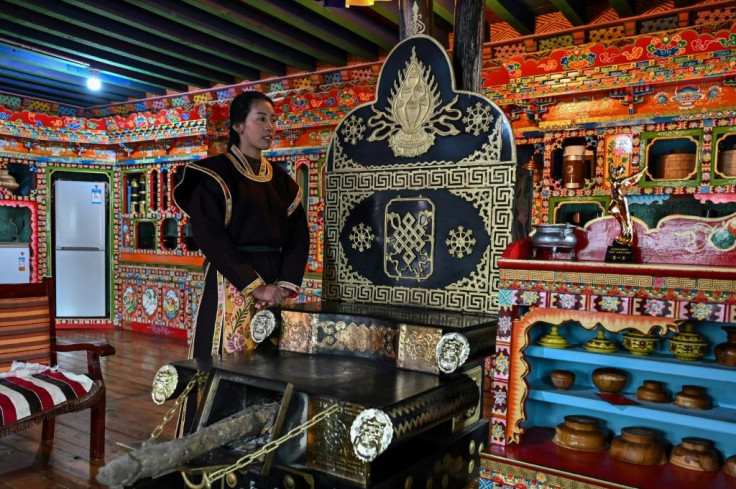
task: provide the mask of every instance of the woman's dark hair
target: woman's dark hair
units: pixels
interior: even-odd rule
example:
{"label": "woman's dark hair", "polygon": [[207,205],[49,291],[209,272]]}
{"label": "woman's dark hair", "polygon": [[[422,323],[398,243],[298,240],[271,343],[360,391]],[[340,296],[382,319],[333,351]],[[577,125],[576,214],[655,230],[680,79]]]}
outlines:
{"label": "woman's dark hair", "polygon": [[231,103],[229,111],[229,137],[227,147],[229,148],[233,145],[238,146],[240,139],[239,135],[233,128],[234,125],[245,120],[250,111],[255,100],[262,100],[274,105],[272,99],[263,93],[255,91],[245,91],[236,96]]}

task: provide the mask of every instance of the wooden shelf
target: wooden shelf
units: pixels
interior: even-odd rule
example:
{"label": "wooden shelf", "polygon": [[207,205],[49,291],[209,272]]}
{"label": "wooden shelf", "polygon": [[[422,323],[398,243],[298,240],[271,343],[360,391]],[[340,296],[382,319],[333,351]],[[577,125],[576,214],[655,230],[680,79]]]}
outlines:
{"label": "wooden shelf", "polygon": [[523,352],[527,357],[559,360],[567,362],[573,362],[584,363],[592,365],[613,364],[610,359],[615,357],[615,366],[619,368],[636,370],[696,379],[707,379],[711,381],[718,381],[736,383],[736,368],[720,365],[712,360],[704,359],[694,362],[688,362],[679,360],[670,355],[654,353],[648,356],[637,356],[624,352],[603,354],[591,352],[579,347],[570,347],[563,349],[557,349],[531,345]]}
{"label": "wooden shelf", "polygon": [[668,423],[686,426],[696,426],[700,430],[709,431],[717,433],[731,433],[736,437],[736,426],[734,422],[736,418],[736,409],[729,406],[717,406],[707,410],[696,410],[688,409],[669,403],[651,403],[637,400],[634,393],[621,393],[627,398],[639,404],[633,405],[624,405],[612,404],[600,398],[596,389],[592,388],[579,387],[564,391],[546,388],[541,381],[530,386],[529,399],[572,407],[578,409],[586,409],[610,415],[627,416],[638,420],[659,423],[665,419]]}
{"label": "wooden shelf", "polygon": [[[552,441],[554,428],[531,428],[523,437],[521,443],[508,445],[497,454],[483,454],[483,458],[493,463],[497,462],[514,465],[521,468],[559,477],[563,487],[573,487],[572,482],[585,482],[593,484],[597,487],[626,487],[644,489],[658,489],[665,488],[678,489],[697,488],[720,489],[736,488],[736,479],[727,475],[721,471],[711,472],[702,472],[685,469],[668,463],[652,466],[643,466],[617,460],[610,457],[608,451],[588,452],[573,450],[559,446]],[[563,479],[570,481],[570,485],[566,485]]]}

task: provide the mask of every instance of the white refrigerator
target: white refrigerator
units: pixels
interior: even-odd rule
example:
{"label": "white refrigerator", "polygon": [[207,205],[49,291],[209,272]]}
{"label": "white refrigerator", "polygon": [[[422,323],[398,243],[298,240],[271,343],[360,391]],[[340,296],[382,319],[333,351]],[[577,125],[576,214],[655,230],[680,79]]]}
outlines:
{"label": "white refrigerator", "polygon": [[107,316],[106,230],[107,184],[103,182],[92,182],[57,180],[54,185],[54,224],[55,250],[54,257],[55,269],[56,311],[57,317],[103,317]]}

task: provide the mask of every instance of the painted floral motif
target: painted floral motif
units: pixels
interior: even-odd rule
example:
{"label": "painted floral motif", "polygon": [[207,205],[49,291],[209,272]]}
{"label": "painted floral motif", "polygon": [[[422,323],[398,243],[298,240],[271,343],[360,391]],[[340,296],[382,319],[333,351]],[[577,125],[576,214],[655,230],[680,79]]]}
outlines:
{"label": "painted floral motif", "polygon": [[539,293],[535,291],[523,291],[520,296],[520,303],[524,305],[535,305],[539,300]]}
{"label": "painted floral motif", "polygon": [[501,336],[507,336],[510,334],[512,322],[511,318],[508,316],[501,316],[498,320],[498,326]]}
{"label": "painted floral motif", "polygon": [[661,316],[665,313],[667,302],[653,299],[646,299],[643,307],[644,313],[650,316]]}
{"label": "painted floral motif", "polygon": [[735,47],[736,45],[736,34],[731,33],[728,37],[729,38],[719,38],[715,40],[720,43],[723,47]]}
{"label": "painted floral motif", "polygon": [[499,441],[503,441],[505,438],[504,434],[505,432],[505,427],[503,424],[499,423],[493,423],[492,430],[492,438],[495,440]]}
{"label": "painted floral motif", "polygon": [[713,304],[697,303],[690,303],[690,314],[693,319],[704,320],[710,319],[715,312]]}
{"label": "painted floral motif", "polygon": [[614,312],[618,312],[622,301],[618,297],[614,296],[605,296],[600,298],[598,302],[598,306],[601,311]]}
{"label": "painted floral motif", "polygon": [[562,309],[575,309],[577,302],[577,296],[572,294],[559,294],[557,298],[558,307]]}
{"label": "painted floral motif", "polygon": [[668,58],[677,55],[686,47],[687,43],[678,35],[673,36],[665,36],[659,39],[653,39],[647,47],[647,50],[652,56],[660,58]]}
{"label": "painted floral motif", "polygon": [[594,66],[595,64],[596,54],[587,49],[583,50],[577,49],[568,53],[560,59],[560,63],[566,70],[575,69],[581,69]]}
{"label": "painted floral motif", "polygon": [[505,413],[507,408],[507,394],[506,390],[500,387],[493,388],[494,394],[494,411],[499,412]]}
{"label": "painted floral motif", "polygon": [[495,358],[495,372],[498,374],[504,375],[507,373],[509,366],[509,358],[505,352],[498,352]]}
{"label": "painted floral motif", "polygon": [[246,349],[246,345],[244,340],[242,334],[238,333],[234,333],[227,339],[226,346],[228,352],[233,352],[242,351]]}
{"label": "painted floral motif", "polygon": [[521,64],[518,62],[512,62],[514,63],[509,63],[506,67],[507,70],[510,77],[517,77],[521,76]]}

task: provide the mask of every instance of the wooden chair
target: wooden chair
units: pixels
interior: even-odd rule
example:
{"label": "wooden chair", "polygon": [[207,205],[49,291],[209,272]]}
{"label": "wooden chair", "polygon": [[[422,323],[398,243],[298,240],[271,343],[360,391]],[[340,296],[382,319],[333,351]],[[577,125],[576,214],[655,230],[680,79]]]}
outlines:
{"label": "wooden chair", "polygon": [[87,368],[86,377],[78,376],[79,372],[68,372],[60,371],[35,375],[31,378],[14,375],[0,379],[0,389],[4,388],[7,396],[0,394],[0,437],[42,421],[42,440],[53,442],[56,415],[91,408],[90,449],[90,460],[104,459],[106,394],[99,357],[115,354],[115,349],[107,343],[97,342],[70,344],[57,344],[55,330],[54,283],[52,278],[44,278],[41,283],[23,284],[0,284],[0,372],[8,372],[14,360],[37,364],[56,366],[58,352],[87,351]]}

